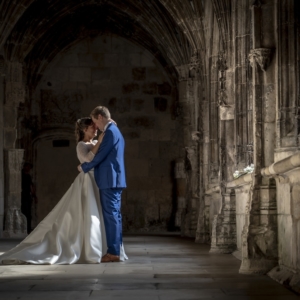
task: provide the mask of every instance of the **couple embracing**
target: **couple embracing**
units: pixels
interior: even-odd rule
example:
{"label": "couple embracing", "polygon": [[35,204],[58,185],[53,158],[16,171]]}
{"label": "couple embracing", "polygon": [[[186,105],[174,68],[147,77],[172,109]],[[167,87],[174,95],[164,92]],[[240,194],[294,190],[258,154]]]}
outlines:
{"label": "couple embracing", "polygon": [[[0,264],[21,264],[25,263],[38,264],[62,264],[85,263],[115,262],[127,260],[123,245],[122,236],[121,193],[126,186],[124,162],[124,138],[115,123],[111,118],[109,110],[103,106],[98,106],[91,113],[91,118],[83,118],[76,121],[77,155],[81,164],[77,167],[80,172],[69,189],[55,207],[25,239],[14,248],[0,256]],[[97,128],[102,131],[98,140],[93,140],[97,133]]]}

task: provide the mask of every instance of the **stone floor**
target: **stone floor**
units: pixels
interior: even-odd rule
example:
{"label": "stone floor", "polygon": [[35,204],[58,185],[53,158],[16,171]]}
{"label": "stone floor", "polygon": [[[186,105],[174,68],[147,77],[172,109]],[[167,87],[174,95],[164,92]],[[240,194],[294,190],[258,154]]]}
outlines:
{"label": "stone floor", "polygon": [[[177,236],[127,236],[124,240],[125,248],[130,260],[123,263],[114,263],[91,265],[44,265],[0,266],[0,300],[6,300],[17,299],[28,300],[93,299],[106,300],[110,299],[147,300],[182,300],[197,299],[242,300],[246,299],[283,300],[299,299],[299,297],[266,276],[252,275],[243,275],[238,273],[240,261],[231,255],[210,254],[208,245],[195,244],[192,239],[188,239]],[[0,240],[0,252],[4,252],[15,245],[17,241]]]}

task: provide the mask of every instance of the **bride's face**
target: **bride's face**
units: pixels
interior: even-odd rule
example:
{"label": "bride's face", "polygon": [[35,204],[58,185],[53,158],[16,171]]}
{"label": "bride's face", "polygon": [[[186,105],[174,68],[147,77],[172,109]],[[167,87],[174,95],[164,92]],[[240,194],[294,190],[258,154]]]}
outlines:
{"label": "bride's face", "polygon": [[93,123],[92,125],[88,126],[85,130],[85,137],[88,139],[93,139],[97,134],[97,129],[95,124]]}

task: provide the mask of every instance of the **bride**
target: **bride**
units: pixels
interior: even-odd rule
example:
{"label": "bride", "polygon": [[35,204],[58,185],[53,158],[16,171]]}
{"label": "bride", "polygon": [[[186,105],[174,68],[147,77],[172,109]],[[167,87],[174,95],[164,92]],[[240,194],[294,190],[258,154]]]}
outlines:
{"label": "bride", "polygon": [[[81,172],[76,178],[71,186],[62,198],[54,208],[24,240],[14,248],[0,256],[0,264],[21,264],[25,263],[36,264],[63,264],[86,263],[100,263],[103,253],[106,253],[107,247],[104,224],[101,205],[99,199],[99,190],[94,179],[94,172],[92,170],[86,173]],[[104,135],[102,133],[99,137],[97,142],[92,139],[96,136],[97,128],[90,117],[79,119],[76,123],[76,127],[75,131],[78,143],[76,149],[78,158],[80,163],[89,162],[93,159],[98,150]],[[122,244],[120,251],[120,260],[123,261],[127,258]]]}

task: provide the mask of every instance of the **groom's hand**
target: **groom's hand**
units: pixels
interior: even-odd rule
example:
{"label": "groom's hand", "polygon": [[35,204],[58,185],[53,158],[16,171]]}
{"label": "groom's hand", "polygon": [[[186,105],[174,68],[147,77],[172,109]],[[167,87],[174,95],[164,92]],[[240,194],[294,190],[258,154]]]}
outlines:
{"label": "groom's hand", "polygon": [[77,168],[79,172],[82,172],[81,164],[80,165],[79,164]]}

